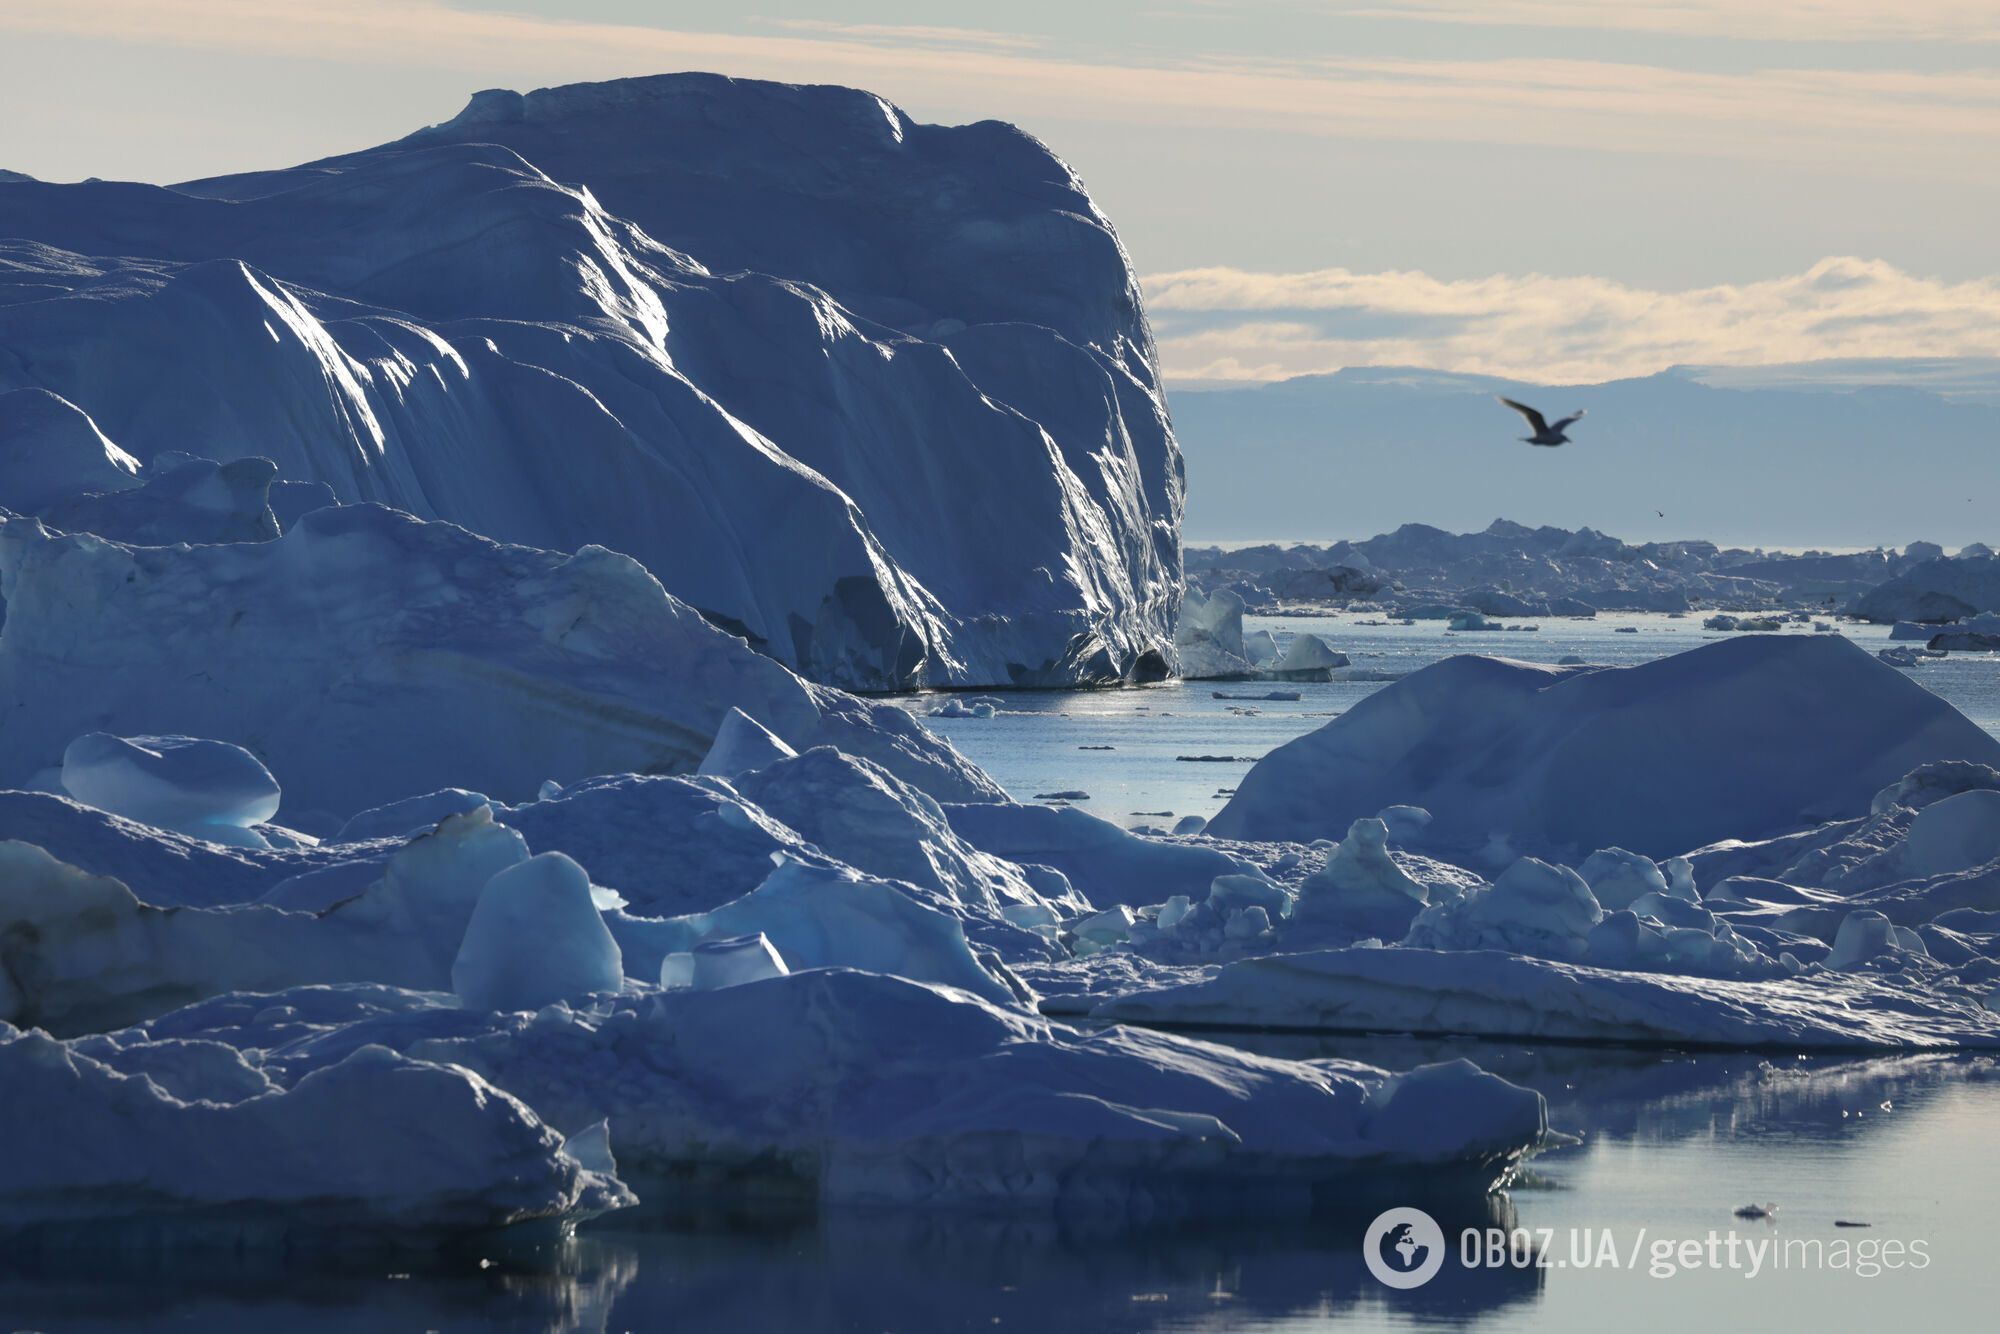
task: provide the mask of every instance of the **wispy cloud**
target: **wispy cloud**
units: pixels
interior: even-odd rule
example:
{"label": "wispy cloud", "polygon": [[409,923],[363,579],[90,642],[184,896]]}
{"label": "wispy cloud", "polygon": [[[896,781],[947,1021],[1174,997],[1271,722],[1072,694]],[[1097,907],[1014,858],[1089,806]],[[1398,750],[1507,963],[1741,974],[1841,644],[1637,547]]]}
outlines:
{"label": "wispy cloud", "polygon": [[1799,275],[1680,291],[1646,290],[1595,277],[1508,276],[1451,281],[1416,272],[1355,273],[1342,268],[1280,275],[1217,267],[1154,275],[1143,280],[1170,380],[1268,380],[1356,365],[1405,365],[1575,383],[1648,373],[1682,363],[1767,364],[1838,357],[2000,356],[2000,276],[1955,283],[1917,276],[1878,260],[1826,258]]}
{"label": "wispy cloud", "polygon": [[2000,41],[2000,10],[1989,0],[1749,0],[1323,0],[1328,10],[1358,16],[1403,18],[1461,24],[1625,31],[1648,34],[1771,40],[1860,42],[1877,41]]}
{"label": "wispy cloud", "polygon": [[1071,118],[1208,132],[1218,129],[1372,140],[1463,142],[1776,160],[1828,169],[1948,177],[1983,168],[2000,152],[2000,70],[1935,76],[1900,71],[1774,70],[1717,73],[1598,61],[1549,59],[1276,61],[1223,57],[1149,63],[1078,60],[962,31],[949,41],[942,29],[814,27],[743,33],[555,20],[523,14],[454,8],[429,0],[304,0],[278,5],[252,0],[97,0],[89,5],[13,5],[0,8],[0,31],[82,36],[117,42],[467,71],[481,79],[525,77],[543,83],[700,67],[753,77],[856,83],[917,107],[1028,119]]}
{"label": "wispy cloud", "polygon": [[895,43],[929,47],[966,47],[978,49],[1029,50],[1044,45],[1042,38],[1026,34],[954,26],[851,23],[823,19],[771,18],[757,20],[774,28],[815,35],[870,42]]}

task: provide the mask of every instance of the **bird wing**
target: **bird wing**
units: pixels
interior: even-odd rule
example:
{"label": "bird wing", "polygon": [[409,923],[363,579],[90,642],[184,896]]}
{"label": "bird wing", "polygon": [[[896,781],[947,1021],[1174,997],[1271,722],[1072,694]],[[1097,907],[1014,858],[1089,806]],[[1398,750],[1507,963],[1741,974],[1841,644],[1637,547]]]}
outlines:
{"label": "bird wing", "polygon": [[1541,413],[1533,408],[1504,396],[1496,396],[1499,402],[1521,414],[1529,423],[1532,429],[1538,434],[1544,434],[1548,429],[1547,421]]}
{"label": "bird wing", "polygon": [[1554,430],[1560,432],[1568,426],[1586,416],[1585,410],[1578,410],[1574,413],[1554,423]]}

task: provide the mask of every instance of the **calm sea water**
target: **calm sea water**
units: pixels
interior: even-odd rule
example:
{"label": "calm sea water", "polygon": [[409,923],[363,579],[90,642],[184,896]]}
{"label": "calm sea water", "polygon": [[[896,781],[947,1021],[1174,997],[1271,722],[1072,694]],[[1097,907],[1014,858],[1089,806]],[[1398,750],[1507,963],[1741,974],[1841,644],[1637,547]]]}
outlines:
{"label": "calm sea water", "polygon": [[[1021,801],[1062,792],[1086,792],[1073,803],[1123,825],[1160,823],[1165,814],[1212,816],[1257,757],[1326,722],[1388,683],[1382,680],[1342,680],[1329,683],[1186,682],[1110,691],[991,692],[1003,706],[993,719],[924,718]],[[1483,653],[1551,664],[1570,654],[1594,663],[1630,666],[1728,636],[1702,629],[1700,616],[1601,615],[1593,620],[1541,620],[1536,632],[1452,633],[1436,620],[1408,626],[1361,624],[1361,617],[1246,617],[1246,630],[1270,629],[1283,645],[1298,631],[1314,633],[1350,657],[1353,673],[1405,674],[1456,653]],[[1956,655],[1904,673],[1953,704],[1986,730],[2000,736],[2000,654]],[[1842,625],[1840,631],[1871,653],[1888,646],[1888,626]],[[1257,695],[1273,689],[1298,690],[1298,702],[1218,699],[1214,695]],[[921,717],[938,704],[940,696],[910,696],[899,702]]]}
{"label": "calm sea water", "polygon": [[[1988,1064],[1963,1057],[1832,1061],[1487,1046],[1463,1050],[1550,1098],[1552,1123],[1581,1141],[1536,1157],[1512,1190],[1486,1200],[1424,1201],[1448,1237],[1446,1265],[1426,1286],[1403,1293],[1380,1286],[1363,1267],[1362,1236],[1378,1204],[1308,1222],[1251,1219],[1200,1227],[1141,1229],[1106,1220],[903,1213],[786,1218],[740,1213],[623,1216],[598,1221],[570,1243],[535,1254],[365,1261],[254,1255],[71,1253],[61,1266],[34,1268],[0,1257],[0,1328],[57,1331],[630,1331],[1054,1331],[1418,1329],[1605,1331],[1989,1328],[2000,1294],[1991,1234],[2000,1187],[2000,1084],[1981,1077]],[[1258,1044],[1277,1055],[1346,1055],[1397,1067],[1462,1052],[1439,1044],[1293,1039]],[[1465,1267],[1460,1247],[1463,1230],[1519,1229],[1521,1265]],[[1736,1219],[1734,1209],[1752,1201],[1778,1206],[1771,1222]],[[1748,1242],[1790,1249],[1752,1274]],[[1726,1268],[1730,1234],[1738,1237],[1740,1265]],[[1703,1249],[1700,1264],[1686,1264],[1685,1243]],[[1711,1232],[1719,1267],[1706,1266]]]}

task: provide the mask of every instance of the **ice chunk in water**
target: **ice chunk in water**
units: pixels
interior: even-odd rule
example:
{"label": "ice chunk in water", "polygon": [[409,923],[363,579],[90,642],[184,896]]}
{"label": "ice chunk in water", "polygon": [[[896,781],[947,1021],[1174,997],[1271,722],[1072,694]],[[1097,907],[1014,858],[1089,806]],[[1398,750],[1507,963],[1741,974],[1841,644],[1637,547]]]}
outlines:
{"label": "ice chunk in water", "polygon": [[139,736],[124,738],[97,731],[77,738],[65,750],[61,773],[62,786],[79,802],[143,823],[222,843],[255,847],[268,846],[261,836],[248,827],[269,820],[278,810],[282,791],[265,765],[246,749],[224,742],[180,736]]}
{"label": "ice chunk in water", "polygon": [[451,971],[453,989],[467,1008],[494,1010],[533,1010],[561,999],[622,988],[622,954],[595,904],[584,868],[565,855],[551,851],[496,873],[481,891]]}

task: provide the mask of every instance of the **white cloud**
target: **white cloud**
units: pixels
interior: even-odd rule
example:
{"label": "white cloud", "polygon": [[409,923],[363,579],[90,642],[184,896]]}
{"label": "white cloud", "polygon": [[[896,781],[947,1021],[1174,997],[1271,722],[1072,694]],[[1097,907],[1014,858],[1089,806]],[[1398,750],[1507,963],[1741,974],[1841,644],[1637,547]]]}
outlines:
{"label": "white cloud", "polygon": [[1934,41],[2000,41],[2000,10],[1989,0],[1326,0],[1336,12],[1360,16],[1404,18],[1463,24],[1628,31],[1649,34],[1747,39],[1861,42],[1889,40]]}
{"label": "white cloud", "polygon": [[1954,283],[1912,275],[1878,259],[1828,258],[1799,274],[1748,283],[1675,291],[1647,290],[1596,277],[1502,276],[1447,281],[1419,272],[1354,273],[1342,268],[1284,275],[1215,267],[1154,275],[1143,280],[1169,380],[1266,380],[1360,365],[1403,365],[1510,376],[1546,382],[1584,382],[1651,373],[1684,362],[1757,365],[1840,357],[2000,356],[2000,276]]}

